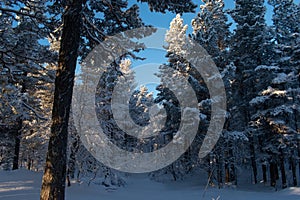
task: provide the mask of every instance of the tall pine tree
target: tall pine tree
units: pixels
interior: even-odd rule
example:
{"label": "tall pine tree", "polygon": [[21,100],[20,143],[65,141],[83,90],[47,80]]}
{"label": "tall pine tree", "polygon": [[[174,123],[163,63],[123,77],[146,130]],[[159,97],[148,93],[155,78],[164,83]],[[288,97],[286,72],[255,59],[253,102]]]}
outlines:
{"label": "tall pine tree", "polygon": [[228,21],[227,17],[224,11],[224,0],[202,0],[205,4],[200,6],[201,10],[198,14],[196,18],[192,20],[193,32],[193,39],[199,43],[213,58],[217,66],[222,69],[225,68],[226,63],[228,59],[227,58],[227,52],[229,45],[229,41],[230,33],[229,29],[230,25]]}
{"label": "tall pine tree", "polygon": [[266,56],[265,54],[266,42],[265,37],[266,33],[265,14],[266,9],[263,0],[236,0],[234,9],[229,12],[231,16],[237,24],[235,32],[231,39],[230,48],[230,61],[234,62],[236,69],[236,79],[232,82],[233,94],[233,99],[229,106],[231,115],[228,128],[229,130],[242,131],[249,139],[250,155],[254,178],[254,183],[257,183],[257,170],[255,146],[255,139],[253,134],[246,129],[250,120],[251,112],[255,111],[250,107],[249,102],[255,95],[256,97],[257,89],[252,85],[255,85],[255,73],[254,69],[259,65],[264,64]]}

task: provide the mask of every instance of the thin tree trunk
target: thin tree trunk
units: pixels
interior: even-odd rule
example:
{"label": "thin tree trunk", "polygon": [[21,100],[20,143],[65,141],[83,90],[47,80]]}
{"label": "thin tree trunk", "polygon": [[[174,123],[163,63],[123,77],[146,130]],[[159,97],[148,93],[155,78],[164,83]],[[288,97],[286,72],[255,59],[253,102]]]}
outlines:
{"label": "thin tree trunk", "polygon": [[77,154],[79,149],[80,137],[77,132],[74,121],[71,114],[69,122],[69,131],[72,131],[68,134],[70,134],[72,140],[70,144],[70,153],[68,161],[67,172],[67,176],[69,176],[69,178],[74,179],[75,175],[76,161],[76,154]]}
{"label": "thin tree trunk", "polygon": [[263,177],[263,182],[266,183],[267,181],[267,166],[264,162],[262,165]]}
{"label": "thin tree trunk", "polygon": [[285,167],[284,158],[282,150],[281,149],[280,162],[280,167],[282,182],[282,186],[283,190],[285,188],[287,188],[287,182],[286,178]]}
{"label": "thin tree trunk", "polygon": [[[17,135],[15,137],[15,144],[14,153],[13,162],[13,166],[12,170],[16,170],[19,169],[19,158],[20,146],[20,142],[19,133],[17,133]],[[19,130],[15,130],[18,132],[19,132]]]}
{"label": "thin tree trunk", "polygon": [[[208,169],[208,173],[209,183],[210,186],[214,185],[213,182],[213,170],[214,172],[213,167],[212,153],[211,152],[208,156],[208,167],[209,165]],[[212,178],[209,178],[210,177]]]}
{"label": "thin tree trunk", "polygon": [[230,172],[231,183],[232,182],[233,182],[235,186],[236,184],[237,186],[237,176],[235,164],[231,164],[230,169],[231,174]]}
{"label": "thin tree trunk", "polygon": [[272,187],[275,187],[276,185],[276,172],[277,168],[276,170],[277,167],[275,162],[274,161],[270,161],[270,177],[271,181],[270,183]]}
{"label": "thin tree trunk", "polygon": [[14,158],[13,156],[13,166],[12,170],[16,170],[19,169],[19,161],[20,145],[20,134],[21,136],[20,132],[22,128],[22,121],[23,120],[19,119],[17,121],[17,126],[14,131],[15,139]]}
{"label": "thin tree trunk", "polygon": [[55,89],[52,116],[52,121],[51,132],[47,155],[40,197],[41,200],[65,200],[66,169],[68,130],[68,124],[74,81],[75,72],[78,54],[79,43],[80,39],[81,23],[82,0],[77,0],[73,1],[68,1],[68,5],[63,15],[63,26],[61,44],[59,54],[58,68],[56,72]]}
{"label": "thin tree trunk", "polygon": [[75,141],[71,144],[71,152],[69,157],[68,166],[68,174],[70,177],[70,178],[74,179],[75,175],[76,161],[76,155],[79,149],[78,142],[79,144],[79,137],[78,139],[76,135]]}
{"label": "thin tree trunk", "polygon": [[256,160],[255,149],[253,136],[250,136],[249,138],[250,146],[251,162],[253,173],[254,178],[254,182],[256,185],[258,181],[257,180],[257,167]]}
{"label": "thin tree trunk", "polygon": [[171,171],[173,178],[174,181],[177,181],[177,178],[174,166],[174,164],[171,164]]}
{"label": "thin tree trunk", "polygon": [[276,162],[275,169],[275,176],[276,180],[279,180],[279,175],[278,164]]}
{"label": "thin tree trunk", "polygon": [[67,184],[67,186],[70,187],[71,186],[70,177],[68,174],[66,178]]}
{"label": "thin tree trunk", "polygon": [[223,162],[224,162],[223,158],[223,154],[222,149],[220,149],[218,154],[219,154],[217,161],[218,170],[217,173],[218,181],[218,185],[219,189],[223,187]]}
{"label": "thin tree trunk", "polygon": [[230,175],[229,170],[229,166],[228,162],[226,163],[225,164],[225,183],[229,183],[230,182],[230,178],[228,177],[230,177],[229,173]]}
{"label": "thin tree trunk", "polygon": [[30,157],[28,155],[27,162],[27,170],[31,170],[32,161]]}
{"label": "thin tree trunk", "polygon": [[296,187],[297,186],[297,182],[296,167],[296,162],[294,156],[295,155],[294,152],[291,158],[290,157],[292,171],[293,181],[293,186]]}

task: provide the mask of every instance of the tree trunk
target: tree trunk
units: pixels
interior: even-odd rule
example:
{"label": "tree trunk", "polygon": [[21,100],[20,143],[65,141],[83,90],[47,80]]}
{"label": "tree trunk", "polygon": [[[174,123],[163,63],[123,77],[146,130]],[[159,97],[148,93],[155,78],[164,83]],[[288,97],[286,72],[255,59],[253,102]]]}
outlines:
{"label": "tree trunk", "polygon": [[56,73],[55,87],[54,100],[52,114],[52,121],[51,132],[47,155],[40,197],[41,200],[65,200],[66,169],[68,130],[68,125],[72,96],[75,72],[78,54],[79,43],[80,41],[81,22],[82,0],[77,0],[75,1],[68,1],[68,5],[63,15],[63,26],[61,43],[59,55],[58,67]]}
{"label": "tree trunk", "polygon": [[80,140],[80,136],[79,136],[75,127],[75,124],[71,114],[69,121],[69,133],[71,140],[69,143],[70,147],[70,153],[68,161],[67,170],[67,176],[69,176],[69,178],[74,179],[75,177],[76,159],[76,154],[78,153]]}
{"label": "tree trunk", "polygon": [[229,165],[228,162],[225,162],[225,183],[229,183],[230,181]]}
{"label": "tree trunk", "polygon": [[79,149],[78,142],[79,144],[79,137],[78,139],[76,135],[75,141],[71,144],[71,150],[70,150],[71,152],[69,157],[68,166],[68,174],[70,177],[70,178],[74,179],[75,175],[76,161],[76,155]]}
{"label": "tree trunk", "polygon": [[230,169],[230,173],[231,171],[230,176],[231,182],[233,182],[233,184],[237,186],[237,174],[235,164],[231,164]]}
{"label": "tree trunk", "polygon": [[287,183],[285,169],[284,157],[282,152],[281,151],[280,160],[280,167],[282,182],[282,186],[283,190],[285,188],[287,188]]}
{"label": "tree trunk", "polygon": [[268,164],[264,163],[262,165],[263,178],[263,182],[266,183],[267,181],[267,165]]}
{"label": "tree trunk", "polygon": [[27,170],[31,170],[32,162],[31,158],[28,156],[27,161]]}
{"label": "tree trunk", "polygon": [[209,185],[212,186],[214,185],[213,180],[213,176],[214,178],[213,173],[214,173],[213,166],[214,162],[213,164],[212,154],[211,152],[208,156],[208,175]]}
{"label": "tree trunk", "polygon": [[298,145],[298,170],[299,184],[300,182],[300,136],[297,143]]}
{"label": "tree trunk", "polygon": [[219,189],[223,187],[223,161],[224,163],[223,156],[223,152],[221,148],[218,153],[217,162],[217,166],[218,168],[217,173],[218,185]]}
{"label": "tree trunk", "polygon": [[22,128],[22,121],[23,120],[19,119],[17,121],[17,126],[14,131],[15,141],[14,155],[13,160],[13,166],[12,170],[16,170],[19,169],[19,161],[20,145],[20,137],[21,133],[20,132]]}
{"label": "tree trunk", "polygon": [[171,173],[173,177],[173,180],[176,181],[177,181],[177,178],[174,166],[174,162],[172,165],[171,163]]}
{"label": "tree trunk", "polygon": [[254,182],[256,185],[258,181],[257,180],[257,169],[256,160],[255,149],[253,136],[250,136],[249,139],[250,146],[251,162],[253,173],[254,178]]}
{"label": "tree trunk", "polygon": [[295,155],[294,153],[293,155],[290,159],[292,172],[293,180],[293,186],[296,187],[297,185],[297,176],[296,173],[297,175],[296,170],[296,163],[294,155]]}
{"label": "tree trunk", "polygon": [[270,161],[270,177],[271,181],[270,183],[272,187],[275,187],[276,185],[276,172],[277,168],[276,170],[277,167],[275,162],[274,161]]}
{"label": "tree trunk", "polygon": [[71,186],[70,177],[68,174],[66,178],[67,184],[67,186],[70,187]]}
{"label": "tree trunk", "polygon": [[279,175],[278,164],[276,163],[274,170],[275,168],[275,176],[276,180],[279,180]]}
{"label": "tree trunk", "polygon": [[[12,170],[16,170],[19,169],[19,160],[20,144],[20,139],[19,135],[20,137],[19,133],[14,133],[16,134],[15,139],[14,155],[13,160],[13,166]],[[19,132],[19,130],[16,130],[16,132]]]}

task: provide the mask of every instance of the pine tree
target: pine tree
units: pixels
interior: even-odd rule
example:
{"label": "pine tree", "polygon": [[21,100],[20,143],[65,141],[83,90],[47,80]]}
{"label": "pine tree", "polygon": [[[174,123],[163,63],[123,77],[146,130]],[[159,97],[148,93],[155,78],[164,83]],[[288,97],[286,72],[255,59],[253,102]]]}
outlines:
{"label": "pine tree", "polygon": [[290,0],[276,1],[278,0],[271,0],[267,1],[274,7],[274,13],[272,18],[274,26],[275,32],[275,36],[276,46],[275,51],[276,57],[274,61],[282,67],[287,67],[288,71],[292,66],[295,73],[299,72],[299,55],[300,21],[299,16],[300,18],[300,6],[295,4],[294,1]]}
{"label": "pine tree", "polygon": [[[27,2],[13,1],[5,1],[5,4],[1,4],[0,11],[3,22],[1,29],[1,53],[0,57],[1,63],[0,68],[4,82],[4,88],[11,88],[10,91],[14,90],[14,93],[7,93],[5,89],[3,91],[6,97],[3,99],[13,99],[9,103],[4,101],[3,104],[7,106],[5,112],[10,113],[5,118],[5,124],[11,126],[15,121],[18,128],[13,135],[15,141],[13,169],[17,169],[19,164],[19,157],[21,138],[25,136],[25,132],[30,129],[34,129],[36,125],[36,121],[41,121],[46,120],[47,113],[42,109],[41,98],[37,95],[38,91],[51,89],[49,85],[54,80],[50,70],[44,67],[45,64],[50,64],[54,63],[55,54],[49,50],[49,46],[40,44],[40,40],[46,38],[48,28],[45,27],[45,15],[43,15],[45,8],[45,1],[25,1]],[[33,13],[37,13],[35,16]]]}
{"label": "pine tree", "polygon": [[256,0],[252,1],[248,0],[236,0],[234,9],[229,12],[231,16],[237,24],[234,34],[231,39],[230,50],[230,61],[233,62],[236,67],[236,79],[232,82],[233,94],[233,98],[231,102],[229,102],[230,112],[231,116],[228,123],[229,123],[228,129],[231,131],[237,131],[241,132],[249,138],[250,157],[254,178],[254,183],[258,182],[257,177],[258,171],[257,173],[256,144],[256,139],[254,134],[248,131],[247,127],[250,120],[251,113],[256,111],[249,105],[250,100],[255,97],[258,91],[256,87],[255,69],[257,66],[265,64],[268,55],[265,55],[267,42],[265,37],[266,33],[265,14],[266,9],[265,9],[263,0]]}
{"label": "pine tree", "polygon": [[[167,32],[165,38],[168,45],[165,47],[167,52],[168,63],[161,65],[159,73],[157,75],[161,80],[162,84],[157,87],[158,93],[155,103],[157,103],[163,106],[166,112],[166,126],[161,130],[162,142],[158,147],[168,144],[170,142],[179,142],[183,143],[186,141],[181,141],[182,138],[179,133],[180,124],[182,123],[182,115],[185,110],[180,103],[177,95],[181,94],[180,89],[188,91],[187,86],[183,84],[178,85],[178,82],[188,80],[188,84],[190,84],[197,95],[202,96],[198,98],[202,100],[207,98],[207,88],[202,86],[203,81],[200,77],[196,70],[192,68],[190,63],[185,58],[189,50],[188,42],[186,37],[187,25],[183,25],[183,19],[178,15],[170,22],[170,28]],[[197,138],[187,151],[176,161],[167,167],[151,174],[154,178],[159,178],[161,174],[170,174],[174,180],[181,179],[192,170],[198,160],[197,151],[201,142],[198,136]],[[205,114],[203,113],[202,115],[204,119]],[[202,124],[205,124],[204,120],[203,120]],[[198,108],[196,112],[199,112]]]}
{"label": "pine tree", "polygon": [[[299,68],[297,64],[298,60],[292,57],[297,57],[297,49],[298,44],[296,43],[298,35],[299,19],[295,16],[299,15],[299,8],[291,1],[269,1],[270,4],[274,6],[274,12],[273,19],[274,25],[273,29],[275,42],[273,45],[273,66],[259,66],[255,69],[256,75],[256,90],[260,95],[250,100],[250,104],[256,111],[251,114],[251,125],[250,129],[258,138],[258,150],[264,155],[262,159],[265,163],[269,162],[271,166],[276,166],[270,168],[272,174],[274,174],[273,170],[279,166],[281,174],[283,188],[288,186],[287,176],[289,171],[285,169],[286,162],[290,164],[292,171],[291,176],[293,179],[293,186],[297,185],[296,168],[297,162],[296,155],[299,154],[298,141],[296,136],[299,125],[298,116],[299,99],[296,97],[299,91],[299,75],[297,75]],[[276,186],[276,179],[271,177],[271,186]]]}
{"label": "pine tree", "polygon": [[193,39],[198,42],[201,46],[205,48],[208,53],[212,56],[217,66],[224,69],[227,61],[227,50],[229,43],[229,38],[231,34],[229,30],[230,25],[224,10],[224,0],[202,0],[205,4],[200,6],[201,10],[198,14],[196,18],[192,20],[193,32]]}
{"label": "pine tree", "polygon": [[299,93],[299,83],[298,76],[292,72],[286,75],[279,67],[274,67],[272,68],[257,68],[257,72],[261,72],[268,73],[269,80],[264,78],[264,84],[268,83],[270,84],[260,91],[259,96],[254,98],[250,102],[257,112],[251,116],[253,131],[258,135],[259,141],[260,151],[266,155],[265,158],[268,161],[272,160],[274,163],[279,165],[282,173],[282,186],[283,188],[287,187],[285,164],[286,162],[290,162],[290,166],[292,166],[293,174],[293,186],[297,185],[296,170],[296,160],[295,156],[297,155],[297,130],[299,126],[298,117],[299,119],[299,98],[296,97]]}
{"label": "pine tree", "polygon": [[[123,110],[125,106],[128,107],[129,105],[129,100],[127,95],[133,93],[136,86],[134,79],[134,72],[130,69],[131,63],[130,59],[125,59],[117,61],[111,65],[109,69],[105,72],[99,82],[96,95],[97,115],[100,122],[103,133],[107,135],[107,137],[111,139],[112,142],[120,148],[124,148],[127,149],[127,145],[129,145],[127,140],[130,140],[127,135],[126,130],[130,130],[133,128],[126,124],[128,118],[130,118],[130,113],[122,113],[126,116],[121,115],[117,120],[118,116],[114,115],[113,111],[119,110]],[[113,94],[116,96],[116,102],[112,102]],[[116,86],[119,81],[119,88],[116,90]],[[121,126],[126,126],[124,132]]]}
{"label": "pine tree", "polygon": [[63,29],[61,39],[61,47],[60,47],[58,64],[56,72],[54,100],[52,114],[52,120],[51,133],[48,147],[45,170],[43,178],[41,193],[41,199],[64,199],[65,193],[66,167],[66,155],[68,131],[68,127],[70,108],[71,104],[73,83],[74,79],[77,60],[81,28],[81,14],[83,1],[79,0],[80,1],[68,1],[66,7],[63,17]]}
{"label": "pine tree", "polygon": [[[225,71],[229,72],[227,64],[228,64],[228,50],[231,33],[230,34],[229,28],[231,24],[229,24],[226,14],[224,10],[224,0],[203,0],[205,4],[200,6],[201,10],[198,14],[196,18],[192,21],[193,31],[193,39],[203,47],[204,47],[207,51],[212,57],[218,68],[224,72],[224,75],[229,76]],[[224,138],[220,138],[220,142],[216,146],[213,152],[212,151],[208,157],[207,155],[207,162],[205,167],[208,171],[208,175],[210,178],[210,184],[213,184],[215,178],[217,180],[220,188],[223,182],[224,154]],[[209,105],[206,105],[206,109],[209,110]],[[230,78],[224,76],[224,80]],[[217,172],[217,176],[213,175]]]}
{"label": "pine tree", "polygon": [[[154,109],[158,108],[154,103],[153,93],[148,91],[148,88],[145,86],[141,86],[139,89],[134,91],[131,98],[129,103],[130,115],[134,122],[140,126],[144,128],[140,133],[142,137],[137,140],[127,136],[126,138],[126,146],[128,146],[128,150],[136,152],[151,152],[155,144],[156,143],[160,143],[161,139],[157,132],[159,128],[154,125],[155,124],[150,124],[150,120],[156,120],[152,119],[159,115],[155,115],[151,117],[150,113],[150,109]],[[159,113],[159,110],[156,110],[157,114]],[[152,134],[150,138],[149,133]],[[156,134],[156,136],[152,136]]]}
{"label": "pine tree", "polygon": [[237,24],[237,27],[233,36],[232,41],[230,47],[231,51],[230,56],[232,61],[234,61],[236,66],[238,66],[238,70],[242,71],[249,69],[254,69],[256,66],[264,64],[264,58],[265,32],[266,26],[264,17],[266,9],[263,0],[256,0],[252,1],[248,0],[236,0],[234,9],[229,12],[231,16]]}

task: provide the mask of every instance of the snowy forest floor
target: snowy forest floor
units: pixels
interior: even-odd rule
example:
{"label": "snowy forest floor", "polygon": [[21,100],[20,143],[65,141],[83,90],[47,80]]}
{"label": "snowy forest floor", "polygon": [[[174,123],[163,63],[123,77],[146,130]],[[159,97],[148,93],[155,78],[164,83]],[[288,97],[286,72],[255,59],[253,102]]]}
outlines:
{"label": "snowy forest floor", "polygon": [[[210,187],[205,191],[205,187],[199,183],[204,181],[198,181],[195,177],[188,180],[176,182],[160,183],[149,180],[149,177],[142,175],[132,175],[126,178],[126,186],[114,190],[110,189],[106,189],[102,186],[94,183],[88,186],[86,183],[73,183],[72,186],[66,189],[66,199],[69,200],[131,200],[164,200],[168,199],[175,200],[210,200],[214,199],[225,200],[279,200],[295,200],[300,199],[300,188],[290,188],[283,190],[276,191],[272,188],[267,186],[259,185],[244,187],[219,189]],[[42,173],[22,170],[8,172],[0,171],[0,200],[34,200],[39,199],[39,195]]]}

